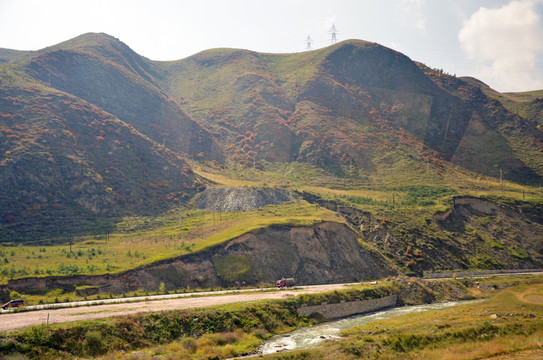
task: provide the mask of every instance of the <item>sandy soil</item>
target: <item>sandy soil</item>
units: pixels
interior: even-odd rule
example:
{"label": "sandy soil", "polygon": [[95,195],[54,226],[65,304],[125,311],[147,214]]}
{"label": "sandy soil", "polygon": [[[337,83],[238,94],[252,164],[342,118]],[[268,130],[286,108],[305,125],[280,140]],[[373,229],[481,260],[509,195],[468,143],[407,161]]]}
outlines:
{"label": "sandy soil", "polygon": [[157,300],[129,303],[108,304],[59,309],[49,309],[17,313],[5,313],[0,315],[0,331],[9,331],[42,324],[47,324],[69,322],[84,320],[98,319],[145,312],[152,312],[193,308],[199,308],[239,302],[249,302],[270,299],[282,299],[302,294],[324,292],[347,288],[351,284],[328,284],[330,285],[307,286],[299,289],[268,292],[256,292],[214,296],[197,297]]}

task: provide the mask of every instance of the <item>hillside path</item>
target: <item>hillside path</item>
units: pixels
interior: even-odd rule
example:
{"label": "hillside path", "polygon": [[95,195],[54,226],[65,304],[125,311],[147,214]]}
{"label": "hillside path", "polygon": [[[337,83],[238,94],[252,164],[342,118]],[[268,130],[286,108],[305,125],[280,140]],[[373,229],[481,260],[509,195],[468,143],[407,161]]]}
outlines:
{"label": "hillside path", "polygon": [[[303,286],[292,289],[262,292],[263,289],[244,291],[235,294],[213,295],[213,291],[204,294],[211,294],[203,297],[200,293],[187,294],[192,296],[169,299],[151,300],[152,296],[147,300],[136,302],[92,305],[55,309],[47,309],[23,312],[9,312],[0,314],[0,331],[9,331],[49,323],[59,323],[98,319],[147,312],[153,312],[206,307],[241,302],[250,302],[273,299],[283,299],[303,294],[317,293],[344,289],[356,284],[329,284],[325,285],[319,285]],[[119,302],[127,299],[112,299]]]}

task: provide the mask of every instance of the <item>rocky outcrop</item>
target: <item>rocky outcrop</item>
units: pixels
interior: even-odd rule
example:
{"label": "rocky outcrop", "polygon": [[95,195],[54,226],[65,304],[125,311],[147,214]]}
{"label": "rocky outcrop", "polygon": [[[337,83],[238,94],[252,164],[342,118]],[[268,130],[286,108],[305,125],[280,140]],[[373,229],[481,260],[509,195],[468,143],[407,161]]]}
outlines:
{"label": "rocky outcrop", "polygon": [[93,287],[96,291],[118,293],[139,289],[151,291],[157,290],[160,283],[164,282],[167,289],[224,286],[229,286],[245,282],[246,284],[271,283],[284,276],[294,277],[298,284],[338,283],[381,278],[397,274],[396,270],[378,253],[367,249],[359,244],[357,233],[344,224],[332,222],[325,222],[305,227],[283,226],[273,226],[250,232],[223,244],[217,245],[204,251],[160,262],[138,269],[114,275],[32,278],[13,280],[8,283],[8,289],[24,293],[54,288]]}
{"label": "rocky outcrop", "polygon": [[214,211],[223,212],[248,211],[261,208],[267,205],[278,205],[288,201],[294,200],[294,197],[290,190],[279,188],[245,187],[239,187],[235,188],[208,188],[198,196],[198,207],[201,209],[206,209]]}

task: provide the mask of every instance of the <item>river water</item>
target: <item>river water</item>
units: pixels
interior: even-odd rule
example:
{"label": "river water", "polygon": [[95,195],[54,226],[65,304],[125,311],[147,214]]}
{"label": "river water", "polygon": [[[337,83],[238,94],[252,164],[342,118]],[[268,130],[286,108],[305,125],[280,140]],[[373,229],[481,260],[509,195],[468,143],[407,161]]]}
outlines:
{"label": "river water", "polygon": [[288,334],[275,336],[271,338],[260,347],[261,353],[266,354],[284,351],[307,348],[313,347],[326,340],[339,338],[340,332],[347,329],[372,322],[411,313],[433,310],[438,310],[479,301],[481,300],[470,300],[468,301],[461,301],[441,303],[428,304],[416,306],[408,306],[392,308],[368,314],[357,315],[346,318],[296,330]]}

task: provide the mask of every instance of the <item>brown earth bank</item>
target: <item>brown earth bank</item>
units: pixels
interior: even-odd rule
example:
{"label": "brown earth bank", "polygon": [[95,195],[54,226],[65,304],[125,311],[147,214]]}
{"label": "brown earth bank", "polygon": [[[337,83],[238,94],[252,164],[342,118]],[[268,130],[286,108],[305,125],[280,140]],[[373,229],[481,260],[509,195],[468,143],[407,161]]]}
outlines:
{"label": "brown earth bank", "polygon": [[249,232],[235,239],[200,252],[166,260],[141,268],[120,273],[97,276],[39,277],[10,280],[4,288],[21,293],[39,292],[54,288],[72,289],[83,286],[92,288],[86,291],[113,293],[120,293],[137,290],[156,291],[162,281],[167,289],[194,288],[205,288],[246,284],[273,283],[281,277],[294,277],[298,283],[303,285],[347,282],[382,278],[399,273],[393,266],[378,253],[359,244],[357,233],[344,224],[332,222],[323,222],[312,226],[301,227],[289,226],[273,226]]}

